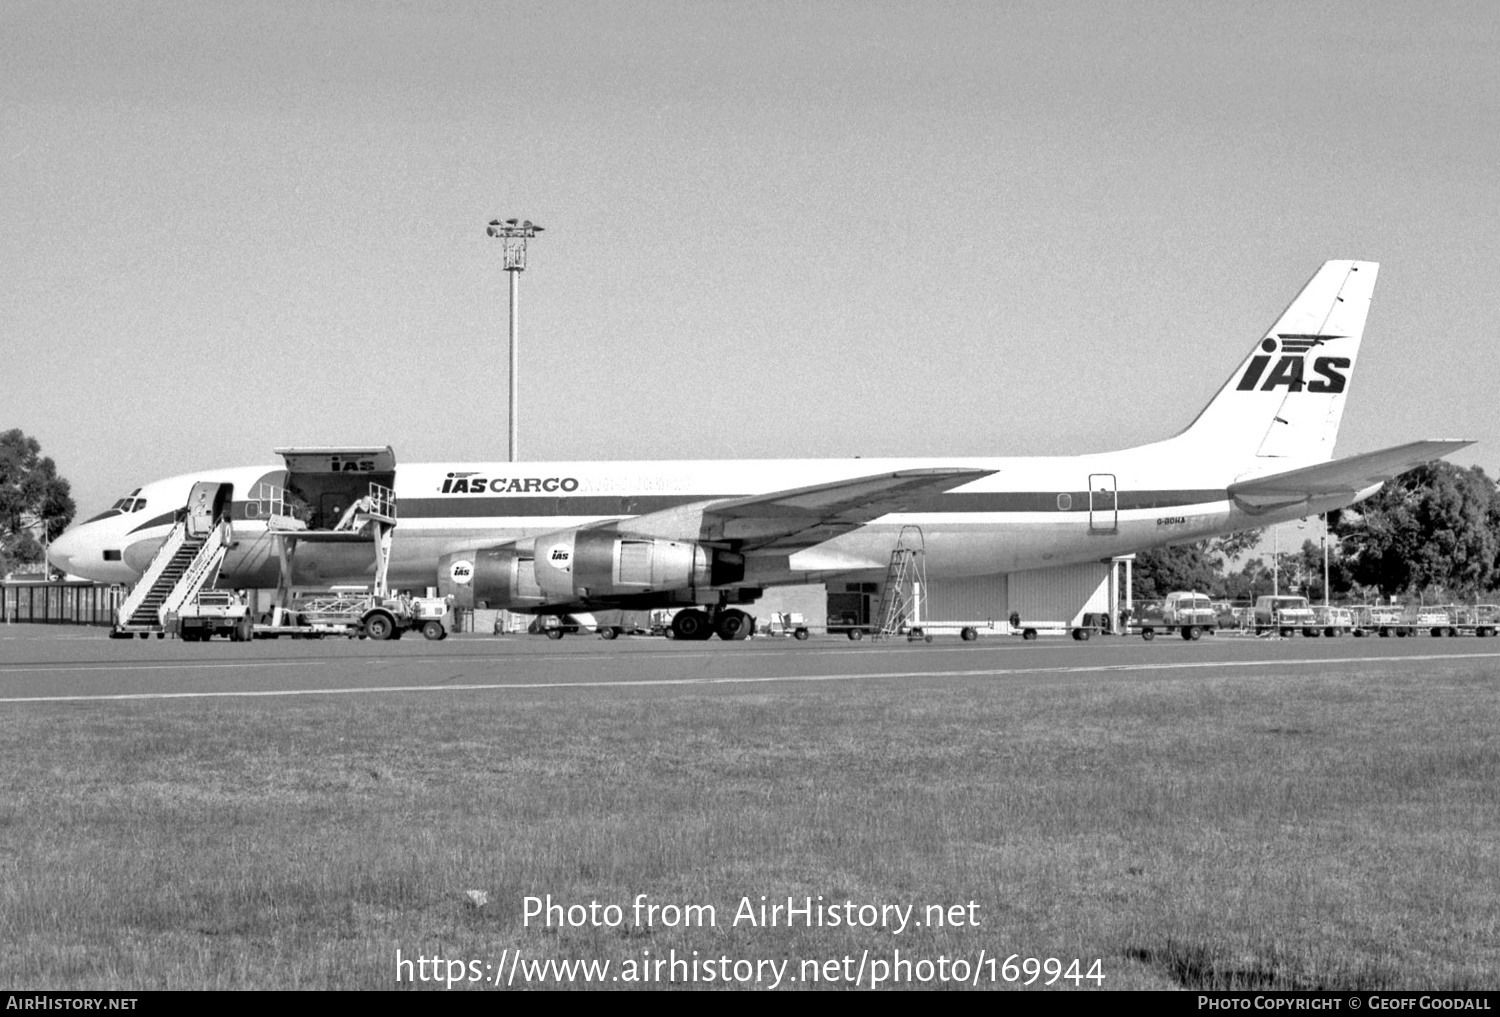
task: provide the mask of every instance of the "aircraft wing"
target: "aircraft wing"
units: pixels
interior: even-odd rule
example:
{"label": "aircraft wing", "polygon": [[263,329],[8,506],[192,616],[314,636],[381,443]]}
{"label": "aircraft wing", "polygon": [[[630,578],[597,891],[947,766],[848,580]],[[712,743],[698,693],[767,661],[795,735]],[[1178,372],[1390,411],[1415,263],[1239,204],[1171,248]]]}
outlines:
{"label": "aircraft wing", "polygon": [[989,475],[993,470],[962,468],[935,468],[906,470],[739,498],[706,501],[617,521],[621,534],[704,541],[735,541],[742,550],[783,549],[790,551],[812,546],[886,514],[907,510],[926,498]]}
{"label": "aircraft wing", "polygon": [[1351,495],[1385,482],[1416,467],[1475,443],[1470,440],[1426,440],[1406,444],[1286,472],[1242,481],[1229,485],[1228,492],[1231,498],[1248,510],[1264,509],[1328,495]]}

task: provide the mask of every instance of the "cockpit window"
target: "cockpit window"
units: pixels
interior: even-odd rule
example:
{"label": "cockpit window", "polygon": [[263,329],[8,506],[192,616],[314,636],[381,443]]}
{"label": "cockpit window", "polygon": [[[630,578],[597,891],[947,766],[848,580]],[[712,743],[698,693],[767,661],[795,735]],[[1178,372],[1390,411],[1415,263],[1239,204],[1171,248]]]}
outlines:
{"label": "cockpit window", "polygon": [[118,500],[106,511],[86,521],[93,522],[119,514],[124,514],[139,511],[146,507],[146,499],[138,498],[141,488],[136,488],[126,496]]}

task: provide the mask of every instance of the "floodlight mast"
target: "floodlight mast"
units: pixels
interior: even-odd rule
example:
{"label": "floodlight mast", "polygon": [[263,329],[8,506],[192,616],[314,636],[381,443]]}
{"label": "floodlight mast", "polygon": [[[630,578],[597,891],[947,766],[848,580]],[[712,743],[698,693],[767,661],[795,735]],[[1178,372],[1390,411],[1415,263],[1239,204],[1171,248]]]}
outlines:
{"label": "floodlight mast", "polygon": [[519,273],[526,269],[527,240],[545,229],[529,220],[521,221],[513,218],[502,221],[496,218],[488,224],[487,235],[502,240],[504,255],[504,270],[510,274],[509,369],[509,433],[508,460],[515,463],[518,457],[518,391],[519,343],[518,329]]}

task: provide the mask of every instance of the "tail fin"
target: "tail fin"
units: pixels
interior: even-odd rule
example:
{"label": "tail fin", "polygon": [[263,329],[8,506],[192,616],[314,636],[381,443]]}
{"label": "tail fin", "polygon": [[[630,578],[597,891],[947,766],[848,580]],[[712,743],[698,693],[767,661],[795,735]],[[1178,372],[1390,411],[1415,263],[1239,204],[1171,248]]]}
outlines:
{"label": "tail fin", "polygon": [[1331,460],[1379,266],[1376,262],[1326,261],[1192,424],[1174,440],[1202,444],[1206,451],[1240,462],[1258,463],[1278,469]]}

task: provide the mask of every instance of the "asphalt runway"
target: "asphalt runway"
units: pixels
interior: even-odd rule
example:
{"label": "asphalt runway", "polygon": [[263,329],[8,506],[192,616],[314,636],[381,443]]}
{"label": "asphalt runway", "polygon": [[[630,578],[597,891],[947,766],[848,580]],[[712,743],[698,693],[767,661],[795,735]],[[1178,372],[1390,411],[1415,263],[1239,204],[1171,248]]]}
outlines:
{"label": "asphalt runway", "polygon": [[1131,674],[1137,679],[1224,675],[1282,677],[1300,672],[1323,674],[1372,668],[1500,670],[1500,640],[1466,637],[1262,639],[1221,634],[1190,643],[1177,638],[1101,637],[1082,643],[1065,638],[983,638],[972,644],[938,636],[933,643],[851,641],[838,637],[685,643],[656,638],[622,638],[608,643],[589,634],[553,641],[537,636],[461,636],[437,643],[415,638],[385,643],[345,639],[186,643],[170,640],[110,640],[103,629],[61,626],[0,625],[0,704],[206,698],[286,698],[337,695],[369,696],[442,692],[519,693],[529,690],[571,688],[603,694],[628,688],[793,687],[832,683],[891,683]]}

